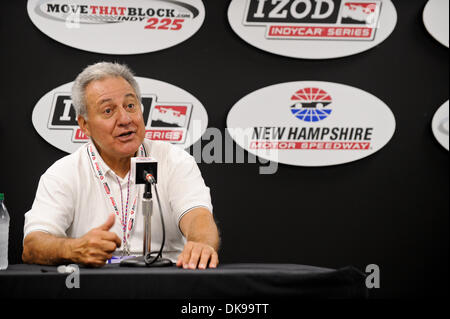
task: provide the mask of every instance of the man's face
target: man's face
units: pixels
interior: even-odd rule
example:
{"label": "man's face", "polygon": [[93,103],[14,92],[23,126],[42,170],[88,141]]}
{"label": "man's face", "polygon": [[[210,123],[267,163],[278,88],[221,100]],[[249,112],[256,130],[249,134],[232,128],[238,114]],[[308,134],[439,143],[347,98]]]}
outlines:
{"label": "man's face", "polygon": [[121,77],[109,77],[104,79],[90,82],[87,86],[85,92],[87,111],[87,120],[80,116],[78,122],[83,131],[94,141],[102,156],[106,156],[113,159],[118,159],[133,156],[138,149],[144,138],[145,132],[145,127],[140,103],[133,88],[126,80]]}

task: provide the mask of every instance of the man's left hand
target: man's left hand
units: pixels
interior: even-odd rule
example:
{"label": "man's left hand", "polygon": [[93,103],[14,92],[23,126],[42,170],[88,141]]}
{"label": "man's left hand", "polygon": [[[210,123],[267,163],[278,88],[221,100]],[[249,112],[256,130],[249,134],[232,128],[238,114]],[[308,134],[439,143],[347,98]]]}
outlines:
{"label": "man's left hand", "polygon": [[185,245],[182,253],[178,257],[176,265],[185,269],[204,269],[205,270],[209,264],[209,268],[216,268],[218,264],[218,254],[212,246],[198,242],[188,241]]}

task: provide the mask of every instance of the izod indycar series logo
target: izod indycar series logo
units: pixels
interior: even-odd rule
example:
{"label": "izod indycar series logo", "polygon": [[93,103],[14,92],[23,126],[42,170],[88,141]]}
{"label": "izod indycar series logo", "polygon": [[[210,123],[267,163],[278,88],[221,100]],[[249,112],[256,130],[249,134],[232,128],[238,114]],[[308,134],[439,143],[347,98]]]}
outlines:
{"label": "izod indycar series logo", "polygon": [[[159,140],[182,144],[185,140],[191,115],[192,107],[192,103],[175,103],[159,102],[156,95],[142,97],[143,116],[146,129],[146,133],[145,137],[152,140]],[[79,127],[76,119],[75,110],[72,104],[70,93],[61,93],[55,92],[48,125],[48,129],[61,129],[73,131],[72,142],[85,142],[89,139]]]}
{"label": "izod indycar series logo", "polygon": [[260,89],[245,96],[232,107],[227,118],[227,130],[236,143],[249,152],[264,159],[284,164],[304,166],[325,166],[345,163],[366,157],[380,150],[391,138],[395,130],[395,119],[391,111],[381,100],[365,91],[342,84],[316,81],[302,81],[277,84]]}
{"label": "izod indycar series logo", "polygon": [[82,0],[28,0],[28,13],[33,23],[43,32],[52,38],[65,44],[88,51],[111,54],[130,54],[150,52],[167,48],[177,44],[189,38],[200,28],[204,20],[205,14],[204,6],[201,0],[96,0],[92,1]]}
{"label": "izod indycar series logo", "polygon": [[[187,148],[200,139],[207,127],[208,119],[206,110],[199,100],[185,90],[165,82],[141,77],[134,77],[140,86],[143,118],[145,126],[145,139],[169,142],[182,148]],[[37,103],[33,111],[32,120],[35,129],[47,142],[64,151],[72,153],[84,143],[89,141],[89,137],[85,135],[78,125],[75,110],[73,106],[70,93],[74,82],[70,82],[62,85],[45,94]]]}
{"label": "izod indycar series logo", "polygon": [[376,46],[385,40],[395,28],[397,20],[397,15],[395,7],[391,0],[232,0],[228,9],[228,18],[231,28],[246,42],[264,51],[289,57],[311,59],[324,59],[342,57],[360,53]]}
{"label": "izod indycar series logo", "polygon": [[335,39],[358,40],[371,40],[374,38],[381,9],[381,1],[374,0],[370,2],[364,1],[322,0],[276,0],[272,1],[264,0],[248,0],[248,6],[244,23],[246,25],[261,26],[266,26],[266,37],[269,39]]}

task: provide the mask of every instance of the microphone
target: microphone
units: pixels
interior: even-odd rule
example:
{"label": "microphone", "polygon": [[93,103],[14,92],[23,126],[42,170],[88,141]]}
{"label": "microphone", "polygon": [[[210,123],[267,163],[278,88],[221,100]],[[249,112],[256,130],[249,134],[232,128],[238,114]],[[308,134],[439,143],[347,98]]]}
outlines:
{"label": "microphone", "polygon": [[[154,159],[150,157],[132,157],[131,160],[131,176],[134,176],[136,185],[142,184],[146,184],[148,182],[153,185],[157,183],[157,174],[158,162]],[[151,175],[155,181],[147,180],[147,175]]]}
{"label": "microphone", "polygon": [[[156,267],[171,266],[172,262],[168,259],[162,257],[162,253],[165,243],[165,228],[163,215],[157,188],[157,172],[158,164],[156,160],[150,157],[133,157],[131,160],[131,170],[130,174],[135,177],[135,181],[136,185],[141,184],[145,184],[145,189],[142,201],[142,210],[144,217],[143,257],[132,258],[124,260],[120,263],[121,266],[142,267]],[[155,192],[161,220],[162,230],[162,240],[160,250],[153,252],[150,251],[151,238],[151,218],[153,210],[152,185]],[[157,256],[151,256],[155,254]]]}
{"label": "microphone", "polygon": [[[145,184],[145,188],[144,197],[146,199],[152,199],[151,185],[156,185],[157,179],[157,161],[150,157],[132,157],[131,160],[131,173],[135,178],[135,184],[137,185],[141,184]],[[148,209],[143,204],[144,209]]]}
{"label": "microphone", "polygon": [[152,185],[156,185],[156,180],[153,175],[154,174],[147,172],[149,171],[144,170],[143,175],[146,182]]}

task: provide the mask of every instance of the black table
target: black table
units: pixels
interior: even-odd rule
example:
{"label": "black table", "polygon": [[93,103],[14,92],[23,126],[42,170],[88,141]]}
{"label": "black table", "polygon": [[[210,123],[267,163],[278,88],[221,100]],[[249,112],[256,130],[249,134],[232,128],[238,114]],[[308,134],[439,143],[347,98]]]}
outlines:
{"label": "black table", "polygon": [[[68,278],[69,274],[58,272],[57,267],[36,265],[17,264],[9,266],[7,270],[0,271],[0,298],[37,298],[88,299],[213,299],[246,298],[366,298],[368,294],[365,284],[365,275],[353,267],[348,267],[336,270],[295,264],[221,264],[217,269],[195,270],[186,270],[175,267],[159,268],[126,268],[111,264],[99,269],[79,267],[79,288],[72,287],[76,284],[75,276]],[[73,286],[69,289],[66,285],[66,280]]]}

